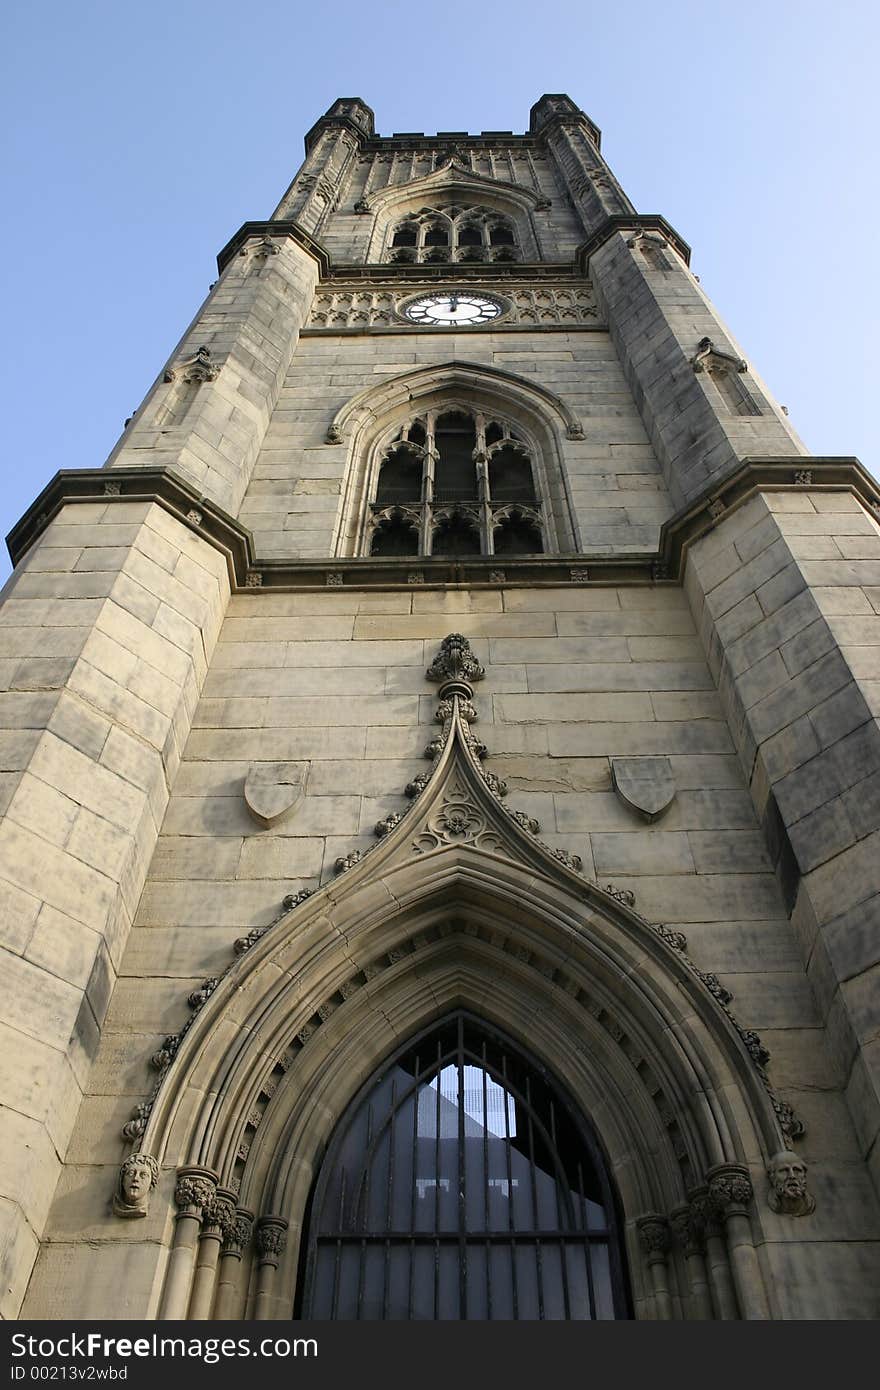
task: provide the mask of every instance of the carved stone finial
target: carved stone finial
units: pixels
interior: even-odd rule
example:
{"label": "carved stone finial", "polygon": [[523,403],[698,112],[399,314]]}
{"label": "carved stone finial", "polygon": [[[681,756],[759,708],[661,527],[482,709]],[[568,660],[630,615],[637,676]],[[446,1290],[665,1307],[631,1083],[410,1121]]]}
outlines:
{"label": "carved stone finial", "polygon": [[113,1201],[113,1211],[115,1215],[128,1219],[146,1217],[151,1192],[158,1182],[159,1167],[155,1158],[145,1153],[132,1153],[121,1166]]}
{"label": "carved stone finial", "polygon": [[209,1170],[196,1166],[179,1168],[174,1197],[179,1217],[188,1216],[201,1220],[205,1211],[212,1203],[217,1186],[217,1176]]}
{"label": "carved stone finial", "polygon": [[437,682],[446,682],[467,683],[483,679],[486,671],[479,663],[472,651],[468,640],[462,634],[454,633],[444,638],[439,652],[426,672],[427,679]]}
{"label": "carved stone finial", "polygon": [[767,1167],[767,1174],[770,1186],[768,1200],[771,1211],[792,1216],[803,1216],[811,1214],[815,1209],[815,1200],[807,1189],[806,1181],[807,1165],[799,1156],[787,1150],[782,1150],[771,1157]]}
{"label": "carved stone finial", "polygon": [[288,1223],[284,1218],[276,1217],[264,1217],[257,1223],[256,1240],[257,1250],[261,1262],[276,1266],[286,1247],[287,1231]]}
{"label": "carved stone finial", "polygon": [[724,1164],[712,1168],[708,1175],[709,1201],[715,1215],[721,1219],[725,1220],[734,1215],[744,1214],[753,1199],[754,1193],[748,1170],[744,1166],[733,1164]]}

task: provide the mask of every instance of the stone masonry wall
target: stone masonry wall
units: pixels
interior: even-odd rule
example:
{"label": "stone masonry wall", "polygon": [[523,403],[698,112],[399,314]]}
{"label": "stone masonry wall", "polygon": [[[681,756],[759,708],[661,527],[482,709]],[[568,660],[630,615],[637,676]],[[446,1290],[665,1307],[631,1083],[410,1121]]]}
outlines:
{"label": "stone masonry wall", "polygon": [[54,519],[7,584],[0,613],[0,810],[0,909],[3,943],[0,966],[0,1309],[5,1317],[17,1315],[81,1103],[126,942],[228,597],[229,585],[224,557],[156,505],[117,502],[69,505]]}
{"label": "stone masonry wall", "polygon": [[330,555],[349,461],[347,444],[327,445],[324,438],[335,413],[359,391],[404,372],[445,362],[478,363],[510,372],[556,393],[582,418],[586,440],[562,442],[566,476],[583,548],[595,553],[657,548],[660,525],[673,511],[660,471],[608,335],[601,331],[458,333],[340,336],[325,332],[301,339],[294,364],[285,381],[240,511],[240,520],[253,531],[257,553],[264,559]]}
{"label": "stone masonry wall", "polygon": [[853,495],[805,488],[755,497],[694,547],[689,559],[688,587],[754,800],[778,865],[806,965],[817,996],[838,1078],[844,1083],[864,1154],[880,1188],[880,1068],[878,996],[880,949],[877,930],[880,888],[880,524]]}
{"label": "stone masonry wall", "polygon": [[[583,856],[585,874],[633,890],[641,913],[686,931],[695,963],[720,975],[742,1025],[759,1030],[771,1054],[770,1078],[809,1124],[802,1146],[818,1208],[808,1222],[776,1223],[781,1234],[759,1247],[776,1299],[774,1317],[870,1316],[880,1214],[836,1074],[824,1054],[821,1018],[782,899],[720,700],[683,592],[670,585],[653,587],[385,593],[243,594],[233,596],[189,736],[107,1016],[88,1094],[79,1114],[24,1314],[41,1318],[76,1299],[78,1315],[152,1315],[171,1211],[158,1193],[148,1223],[115,1221],[107,1206],[125,1146],[119,1131],[153,1083],[148,1057],[188,1017],[187,993],[228,964],[236,937],[273,919],[285,893],[332,878],[336,856],[374,844],[374,822],[408,805],[402,788],[425,767],[424,746],[435,731],[436,692],[424,670],[449,631],[464,631],[487,670],[476,691],[479,736],[489,747],[488,767],[509,781],[509,805],[539,818],[545,841]],[[611,786],[609,758],[640,753],[669,755],[677,786],[676,800],[660,820],[648,826],[624,806]],[[299,761],[307,772],[306,799],[269,830],[254,821],[243,800],[243,781],[254,762]]]}

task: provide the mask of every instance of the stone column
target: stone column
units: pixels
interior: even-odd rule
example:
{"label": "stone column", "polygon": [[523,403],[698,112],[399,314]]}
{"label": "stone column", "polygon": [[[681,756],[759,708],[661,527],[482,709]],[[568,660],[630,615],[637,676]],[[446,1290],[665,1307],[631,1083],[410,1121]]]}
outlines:
{"label": "stone column", "polygon": [[675,1209],[670,1215],[670,1225],[676,1242],[683,1253],[687,1274],[691,1317],[695,1320],[712,1320],[713,1314],[705,1258],[705,1231],[701,1208],[692,1202]]}
{"label": "stone column", "polygon": [[667,1258],[671,1243],[669,1223],[664,1217],[652,1213],[640,1218],[636,1223],[640,1242],[650,1274],[657,1320],[672,1320],[672,1305],[669,1287]]}
{"label": "stone column", "polygon": [[227,1190],[218,1189],[212,1201],[204,1211],[189,1310],[189,1320],[205,1320],[210,1318],[214,1298],[215,1284],[221,1243],[234,1224],[235,1214],[235,1194]]}
{"label": "stone column", "polygon": [[214,1316],[216,1320],[225,1320],[241,1315],[242,1291],[239,1287],[242,1255],[251,1238],[255,1214],[245,1208],[238,1208],[231,1226],[225,1231],[219,1268]]}
{"label": "stone column", "polygon": [[160,1315],[160,1320],[181,1320],[186,1318],[190,1295],[199,1234],[205,1211],[210,1208],[217,1188],[217,1176],[210,1170],[197,1166],[179,1168],[174,1197],[178,1209],[174,1239],[169,1261]]}
{"label": "stone column", "polygon": [[707,1175],[709,1187],[709,1203],[724,1225],[728,1253],[741,1314],[746,1320],[762,1320],[770,1317],[764,1286],[753,1241],[748,1210],[754,1195],[751,1180],[747,1169],[741,1165],[725,1164],[710,1169]]}
{"label": "stone column", "polygon": [[258,1260],[257,1285],[254,1315],[255,1320],[268,1320],[271,1316],[271,1305],[274,1294],[275,1273],[286,1246],[288,1223],[286,1219],[274,1215],[261,1218],[257,1224],[256,1241]]}
{"label": "stone column", "polygon": [[690,1194],[690,1207],[694,1215],[694,1220],[703,1228],[706,1253],[706,1271],[714,1318],[720,1320],[738,1320],[739,1312],[732,1280],[722,1225],[709,1201],[707,1187],[701,1187]]}

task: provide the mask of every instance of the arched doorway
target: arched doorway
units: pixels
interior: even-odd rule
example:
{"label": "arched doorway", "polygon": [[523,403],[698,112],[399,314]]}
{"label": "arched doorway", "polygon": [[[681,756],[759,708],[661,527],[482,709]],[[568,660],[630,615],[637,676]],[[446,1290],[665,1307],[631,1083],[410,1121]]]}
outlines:
{"label": "arched doorway", "polygon": [[338,1124],[314,1187],[300,1317],[319,1319],[370,1320],[609,1319],[630,1315],[616,1209],[603,1157],[592,1134],[544,1070],[501,1033],[460,1010],[405,1045],[364,1086]]}

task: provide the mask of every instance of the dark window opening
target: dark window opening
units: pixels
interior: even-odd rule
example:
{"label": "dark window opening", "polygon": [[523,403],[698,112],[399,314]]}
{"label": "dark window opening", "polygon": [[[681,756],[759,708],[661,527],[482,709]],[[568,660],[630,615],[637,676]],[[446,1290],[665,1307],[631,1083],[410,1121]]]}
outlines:
{"label": "dark window opening", "polygon": [[531,466],[528,459],[516,449],[510,446],[503,446],[492,454],[489,463],[490,496],[496,501],[535,501],[535,490]]}
{"label": "dark window opening", "polygon": [[417,229],[415,226],[407,225],[397,229],[392,240],[392,246],[397,247],[415,247],[417,244]]}
{"label": "dark window opening", "polygon": [[462,227],[458,233],[458,242],[459,246],[467,246],[482,247],[483,243],[481,228],[471,225]]}
{"label": "dark window opening", "polygon": [[539,554],[543,552],[543,545],[540,530],[532,521],[515,511],[511,516],[503,521],[494,533],[494,550],[496,554]]}
{"label": "dark window opening", "polygon": [[432,551],[433,555],[446,556],[481,554],[480,536],[477,527],[465,516],[455,515],[441,521],[434,533]]}
{"label": "dark window opening", "polygon": [[315,1187],[308,1238],[303,1297],[295,1315],[307,1319],[382,1320],[595,1320],[629,1316],[617,1210],[605,1163],[594,1138],[547,1075],[498,1032],[459,1012],[402,1048],[357,1097],[337,1128]]}
{"label": "dark window opening", "polygon": [[443,247],[448,246],[449,242],[447,228],[436,225],[430,227],[425,234],[424,242],[425,246],[432,247]]}
{"label": "dark window opening", "polygon": [[396,449],[383,463],[380,471],[375,503],[381,506],[397,502],[419,502],[421,495],[422,459],[406,449]]}
{"label": "dark window opening", "polygon": [[493,422],[487,425],[485,432],[485,438],[487,446],[501,441],[504,437],[504,433],[502,428],[497,422]]}
{"label": "dark window opening", "polygon": [[435,429],[435,446],[439,456],[435,463],[434,499],[440,501],[475,500],[477,496],[476,468],[473,456],[476,445],[476,431],[473,419],[462,412],[449,412],[438,419]]}
{"label": "dark window opening", "polygon": [[371,545],[371,556],[418,555],[419,541],[418,531],[401,516],[397,515],[381,521],[374,532]]}
{"label": "dark window opening", "polygon": [[410,424],[408,431],[408,437],[411,442],[420,446],[424,446],[426,442],[426,432],[423,424],[419,421],[415,421]]}
{"label": "dark window opening", "polygon": [[512,232],[508,227],[499,224],[491,227],[490,232],[490,242],[492,246],[511,246],[515,245],[515,240]]}

